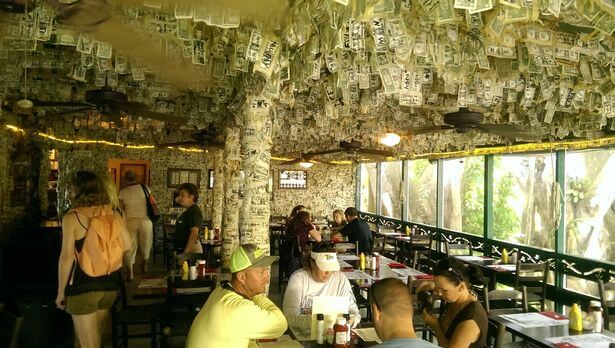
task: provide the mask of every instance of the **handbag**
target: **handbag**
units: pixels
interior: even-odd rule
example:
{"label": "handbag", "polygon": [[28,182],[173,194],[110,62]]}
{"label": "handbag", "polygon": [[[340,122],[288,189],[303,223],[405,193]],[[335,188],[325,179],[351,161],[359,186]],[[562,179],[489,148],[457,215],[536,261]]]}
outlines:
{"label": "handbag", "polygon": [[147,213],[149,218],[152,222],[156,222],[160,217],[160,211],[157,205],[153,195],[151,195],[147,188],[146,189],[145,185],[141,184],[141,186],[144,192],[146,201]]}

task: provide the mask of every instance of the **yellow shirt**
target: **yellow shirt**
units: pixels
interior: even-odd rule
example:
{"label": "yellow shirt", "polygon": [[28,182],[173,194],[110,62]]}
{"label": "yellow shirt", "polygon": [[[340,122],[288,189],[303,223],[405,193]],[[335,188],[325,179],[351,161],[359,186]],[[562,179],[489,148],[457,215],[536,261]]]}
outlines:
{"label": "yellow shirt", "polygon": [[233,291],[218,286],[212,293],[192,324],[186,343],[186,348],[202,348],[213,347],[235,348],[258,347],[254,340],[264,338],[276,338],[282,335],[287,329],[287,321],[280,309],[263,294],[256,295],[251,301]]}

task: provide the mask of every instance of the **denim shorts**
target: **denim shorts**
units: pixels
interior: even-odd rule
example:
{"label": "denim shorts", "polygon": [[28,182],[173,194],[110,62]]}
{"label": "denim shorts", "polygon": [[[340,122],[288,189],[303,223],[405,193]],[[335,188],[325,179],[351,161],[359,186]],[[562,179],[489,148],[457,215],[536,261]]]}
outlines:
{"label": "denim shorts", "polygon": [[118,294],[118,291],[94,291],[72,296],[66,296],[66,312],[75,315],[84,315],[93,313],[99,310],[106,310],[111,308]]}

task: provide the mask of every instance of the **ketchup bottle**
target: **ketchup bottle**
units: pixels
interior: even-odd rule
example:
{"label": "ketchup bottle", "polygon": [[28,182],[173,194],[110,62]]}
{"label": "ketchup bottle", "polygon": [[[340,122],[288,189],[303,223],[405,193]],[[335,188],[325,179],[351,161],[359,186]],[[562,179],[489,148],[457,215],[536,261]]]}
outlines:
{"label": "ketchup bottle", "polygon": [[346,323],[346,318],[340,316],[336,319],[336,323],[333,328],[334,330],[334,335],[333,348],[349,348],[349,343],[347,339],[348,327]]}

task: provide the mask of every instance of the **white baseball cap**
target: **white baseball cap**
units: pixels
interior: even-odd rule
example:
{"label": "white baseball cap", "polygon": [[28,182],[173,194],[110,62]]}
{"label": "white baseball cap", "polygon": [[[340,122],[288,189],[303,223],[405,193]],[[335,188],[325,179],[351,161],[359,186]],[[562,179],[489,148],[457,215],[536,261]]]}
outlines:
{"label": "white baseball cap", "polygon": [[337,255],[335,252],[311,252],[311,257],[315,262],[318,267],[321,271],[331,271],[331,272],[340,270],[340,266],[338,262]]}

